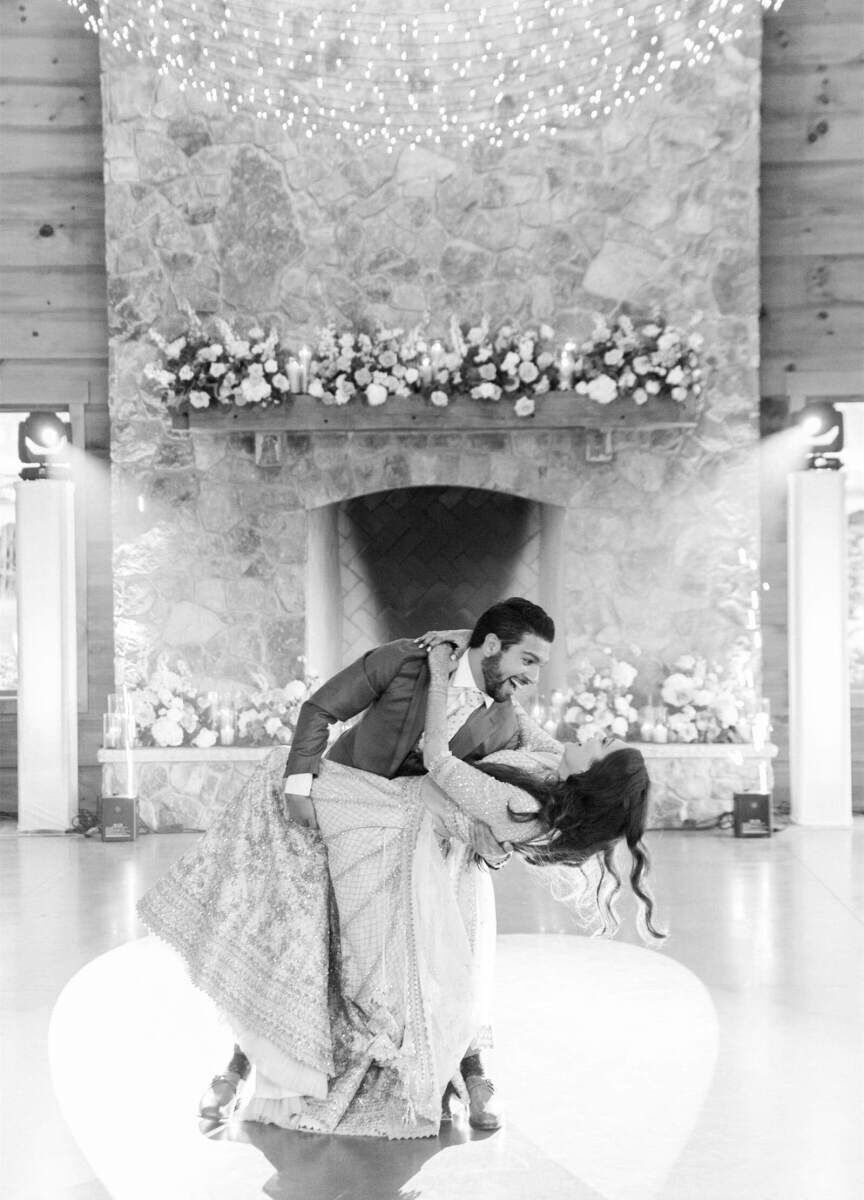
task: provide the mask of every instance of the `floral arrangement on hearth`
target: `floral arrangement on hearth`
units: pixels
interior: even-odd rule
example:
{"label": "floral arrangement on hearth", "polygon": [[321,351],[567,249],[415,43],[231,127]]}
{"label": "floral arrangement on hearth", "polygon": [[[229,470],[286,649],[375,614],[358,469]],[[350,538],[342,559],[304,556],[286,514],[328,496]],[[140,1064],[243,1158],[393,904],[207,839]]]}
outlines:
{"label": "floral arrangement on hearth", "polygon": [[755,692],[744,664],[736,660],[729,669],[694,655],[683,655],[665,672],[657,692],[641,679],[639,669],[606,648],[580,661],[571,677],[570,693],[553,696],[553,716],[559,737],[584,743],[594,736],[610,734],[631,741],[695,743],[742,742],[750,740],[753,716],[757,710]]}
{"label": "floral arrangement on hearth", "polygon": [[634,697],[633,686],[638,674],[638,669],[626,661],[615,657],[608,649],[603,651],[603,660],[598,662],[596,658],[584,658],[577,663],[573,673],[570,693],[559,700],[560,721],[565,728],[561,732],[582,743],[597,735],[611,735],[624,739],[631,738],[637,727],[638,713],[633,703]]}
{"label": "floral arrangement on hearth", "polygon": [[191,313],[189,331],[169,342],[155,331],[150,334],[161,353],[161,361],[148,363],[143,375],[160,390],[169,409],[181,411],[285,404],[295,394],[307,394],[329,405],[343,405],[353,401],[377,408],[392,397],[414,397],[419,402],[442,408],[461,396],[496,403],[510,401],[517,416],[531,417],[541,396],[550,392],[575,391],[602,406],[620,398],[641,405],[653,397],[683,403],[702,394],[701,334],[673,327],[658,315],[641,323],[622,313],[610,321],[597,315],[592,336],[578,345],[570,341],[557,350],[552,327],[544,324],[526,329],[508,323],[493,331],[487,318],[472,326],[451,319],[447,338],[433,340],[420,328],[341,331],[332,326],[319,330],[314,347],[303,346],[295,355],[280,343],[276,332],[253,326],[244,336],[218,317],[208,329]]}
{"label": "floral arrangement on hearth", "polygon": [[234,690],[227,696],[197,687],[187,664],[180,659],[172,666],[163,654],[147,678],[126,688],[127,702],[135,721],[137,746],[173,747],[188,746],[206,749],[218,744],[254,746],[290,744],[301,704],[319,683],[314,674],[290,681],[282,687],[275,687],[262,675],[255,677],[255,687]]}
{"label": "floral arrangement on hearth", "polygon": [[665,713],[663,717],[671,740],[679,742],[738,742],[748,739],[750,720],[756,709],[754,689],[748,684],[746,669],[728,670],[718,663],[710,664],[703,656],[683,655],[675,662],[660,686],[660,697]]}

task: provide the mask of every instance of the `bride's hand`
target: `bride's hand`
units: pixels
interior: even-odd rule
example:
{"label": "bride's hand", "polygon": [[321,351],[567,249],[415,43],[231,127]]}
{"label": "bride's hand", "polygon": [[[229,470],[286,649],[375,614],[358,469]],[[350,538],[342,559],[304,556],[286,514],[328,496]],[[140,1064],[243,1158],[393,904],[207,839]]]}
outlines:
{"label": "bride's hand", "polygon": [[448,644],[452,649],[451,657],[454,661],[462,654],[467,647],[473,630],[467,629],[456,629],[452,630],[429,631],[414,640],[421,649],[430,649],[442,644]]}
{"label": "bride's hand", "polygon": [[437,681],[448,680],[453,666],[450,643],[442,642],[428,649],[427,656],[431,678]]}

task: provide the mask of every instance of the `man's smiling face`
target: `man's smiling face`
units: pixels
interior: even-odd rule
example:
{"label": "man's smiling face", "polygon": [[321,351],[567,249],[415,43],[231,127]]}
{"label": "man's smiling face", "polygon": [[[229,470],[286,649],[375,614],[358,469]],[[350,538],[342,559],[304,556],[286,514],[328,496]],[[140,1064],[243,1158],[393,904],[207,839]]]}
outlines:
{"label": "man's smiling face", "polygon": [[489,634],[484,645],[484,655],[482,662],[485,690],[494,700],[501,701],[512,697],[518,688],[535,684],[539,677],[540,668],[549,661],[551,644],[532,633],[526,633],[520,641],[502,650],[499,639],[494,635]]}

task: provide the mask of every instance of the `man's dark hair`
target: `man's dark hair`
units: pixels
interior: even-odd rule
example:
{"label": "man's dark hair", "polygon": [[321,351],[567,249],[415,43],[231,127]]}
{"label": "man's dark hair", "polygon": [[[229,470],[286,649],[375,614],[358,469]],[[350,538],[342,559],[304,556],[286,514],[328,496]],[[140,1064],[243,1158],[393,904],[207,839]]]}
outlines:
{"label": "man's dark hair", "polygon": [[520,642],[526,634],[533,634],[550,643],[554,641],[555,627],[553,620],[541,607],[521,597],[511,597],[492,606],[480,616],[473,630],[469,643],[472,648],[482,645],[487,635],[491,633],[498,637],[503,649]]}

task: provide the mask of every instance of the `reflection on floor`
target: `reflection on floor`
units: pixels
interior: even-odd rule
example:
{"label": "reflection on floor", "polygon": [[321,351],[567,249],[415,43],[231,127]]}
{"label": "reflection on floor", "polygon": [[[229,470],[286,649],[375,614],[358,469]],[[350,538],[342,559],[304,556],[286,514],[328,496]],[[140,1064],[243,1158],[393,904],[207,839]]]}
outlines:
{"label": "reflection on floor", "polygon": [[790,829],[769,841],[735,841],[727,833],[654,835],[654,890],[674,939],[660,955],[640,948],[628,909],[622,938],[611,944],[575,937],[572,919],[516,864],[495,876],[500,925],[495,1076],[507,1103],[507,1127],[496,1135],[477,1135],[459,1121],[439,1139],[400,1143],[316,1137],[240,1123],[215,1137],[201,1137],[189,1104],[222,1060],[227,1040],[205,1002],[185,988],[166,953],[140,934],[133,901],[195,837],[166,835],[114,846],[75,838],[18,837],[7,824],[0,833],[0,931],[3,967],[0,1192],[11,1200],[96,1200],[162,1196],[186,1200],[241,1200],[262,1196],[308,1200],[438,1200],[467,1194],[486,1200],[598,1200],[850,1200],[864,1193],[860,1124],[864,1054],[860,1022],[864,984],[864,821],[851,832]]}

